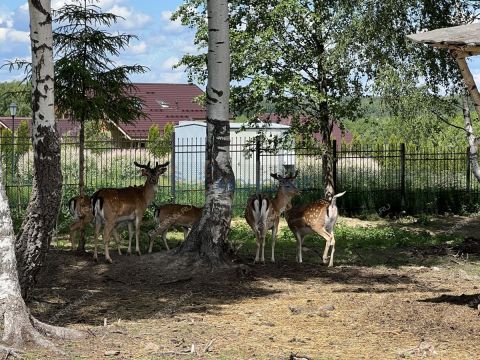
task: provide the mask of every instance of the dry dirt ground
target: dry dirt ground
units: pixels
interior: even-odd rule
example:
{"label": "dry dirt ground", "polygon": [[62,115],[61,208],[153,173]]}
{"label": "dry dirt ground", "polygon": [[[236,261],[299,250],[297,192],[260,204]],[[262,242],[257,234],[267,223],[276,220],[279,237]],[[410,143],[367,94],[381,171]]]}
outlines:
{"label": "dry dirt ground", "polygon": [[[79,256],[68,251],[54,250],[48,256],[47,266],[33,295],[32,311],[40,319],[50,323],[84,330],[90,335],[83,341],[55,341],[70,359],[292,359],[399,359],[403,358],[462,359],[479,359],[480,316],[477,306],[480,301],[479,263],[472,258],[467,261],[447,255],[435,267],[405,266],[397,267],[375,266],[341,266],[329,268],[316,264],[298,264],[288,261],[262,265],[249,265],[250,272],[237,269],[210,272],[203,268],[192,268],[192,264],[163,252],[137,257],[115,256],[113,265],[94,264],[90,255]],[[37,351],[26,354],[29,359],[53,359],[53,355]],[[343,219],[345,223],[358,226],[373,226],[362,221]],[[431,231],[448,231],[452,225],[441,228],[432,223]],[[475,223],[468,236],[480,235]],[[469,226],[465,221],[462,232]]]}

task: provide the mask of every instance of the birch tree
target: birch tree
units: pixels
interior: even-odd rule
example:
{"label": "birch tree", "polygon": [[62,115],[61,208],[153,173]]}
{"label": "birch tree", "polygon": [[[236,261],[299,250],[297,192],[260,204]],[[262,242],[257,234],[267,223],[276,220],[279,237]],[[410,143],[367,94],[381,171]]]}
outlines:
{"label": "birch tree", "polygon": [[[37,320],[30,315],[22,296],[17,270],[17,263],[15,253],[15,240],[8,202],[3,181],[2,166],[0,166],[0,317],[3,321],[3,331],[1,349],[7,351],[7,357],[12,353],[21,352],[23,347],[28,343],[37,345],[58,351],[51,341],[46,339],[45,334],[59,338],[78,338],[84,336],[79,331],[47,325]],[[53,146],[53,152],[59,149],[54,146],[56,142],[53,114],[53,69],[50,0],[29,0],[30,24],[34,76],[33,89],[33,106],[34,120],[33,132],[36,167],[46,162],[45,172],[55,171],[59,167],[56,161],[60,158],[50,151],[49,146]],[[29,216],[35,216],[39,224],[31,234],[35,235],[28,239],[23,238],[25,250],[19,254],[25,256],[19,264],[25,264],[19,268],[29,271],[24,279],[28,279],[31,274],[31,270],[38,267],[38,263],[29,265],[25,261],[40,259],[37,255],[38,249],[45,246],[43,242],[48,243],[48,237],[37,234],[50,234],[49,229],[43,230],[38,227],[50,223],[48,217],[50,213],[43,211],[39,211]],[[56,198],[61,179],[57,170],[54,177],[50,180],[55,180],[54,187],[47,187],[45,191],[52,191],[52,198]],[[42,192],[37,190],[37,194],[32,199],[43,199],[47,196]],[[45,180],[42,176],[36,184],[46,185]],[[42,206],[56,206],[58,211],[58,204],[48,202]],[[30,211],[38,209],[38,205],[29,206]],[[32,219],[23,226],[31,226]]]}
{"label": "birch tree", "polygon": [[[471,13],[476,5],[470,0],[443,0],[439,1],[413,0],[231,0],[230,7],[231,23],[232,85],[232,108],[235,113],[248,115],[252,119],[269,112],[293,119],[291,131],[296,135],[311,141],[315,134],[321,134],[322,141],[324,186],[327,198],[334,191],[330,136],[334,122],[340,122],[344,119],[355,119],[362,114],[362,98],[371,95],[374,83],[380,79],[385,66],[401,71],[407,65],[413,68],[418,78],[423,78],[433,92],[451,88],[452,74],[459,76],[457,66],[444,50],[440,55],[436,50],[414,48],[404,35],[420,30],[458,24],[457,12]],[[206,42],[204,0],[186,0],[173,16],[185,25],[197,30],[195,41],[200,50],[204,50]],[[205,76],[205,52],[198,54],[186,54],[179,63],[187,67],[191,80],[202,82]]]}
{"label": "birch tree", "polygon": [[16,246],[17,264],[22,294],[26,298],[29,290],[33,284],[37,273],[42,265],[54,231],[61,201],[62,179],[60,164],[60,143],[55,124],[54,111],[54,74],[52,44],[52,20],[49,0],[29,0],[30,19],[31,23],[30,27],[32,62],[32,135],[34,159],[34,176],[32,193],[25,217],[16,240]]}
{"label": "birch tree", "polygon": [[192,230],[180,249],[179,253],[194,253],[208,260],[213,265],[220,265],[224,263],[225,245],[231,221],[235,181],[230,161],[230,137],[229,114],[230,73],[229,32],[228,0],[207,0],[208,33],[208,52],[207,61],[208,81],[206,91],[207,117],[206,164],[206,202],[201,219]]}

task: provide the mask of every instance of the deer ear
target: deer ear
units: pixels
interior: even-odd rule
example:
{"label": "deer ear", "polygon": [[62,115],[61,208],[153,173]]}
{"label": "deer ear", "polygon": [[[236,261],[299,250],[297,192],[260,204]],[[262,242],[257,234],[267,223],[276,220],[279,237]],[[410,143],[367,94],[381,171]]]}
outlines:
{"label": "deer ear", "polygon": [[275,179],[278,180],[279,179],[279,175],[275,173],[271,173],[270,176]]}

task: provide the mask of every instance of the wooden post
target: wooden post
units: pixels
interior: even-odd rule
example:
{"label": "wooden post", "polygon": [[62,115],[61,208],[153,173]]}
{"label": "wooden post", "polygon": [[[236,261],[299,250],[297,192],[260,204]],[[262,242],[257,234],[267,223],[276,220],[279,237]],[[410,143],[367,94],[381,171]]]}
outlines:
{"label": "wooden post", "polygon": [[255,155],[256,161],[255,170],[256,172],[255,175],[256,191],[257,195],[260,191],[260,187],[261,169],[261,146],[260,139],[256,138],[256,146]]}
{"label": "wooden post", "polygon": [[401,142],[400,147],[400,177],[401,205],[401,209],[404,210],[406,206],[406,178],[405,173],[406,157],[405,144]]}
{"label": "wooden post", "polygon": [[176,179],[175,175],[176,169],[175,156],[176,158],[176,151],[175,132],[172,137],[171,150],[170,173],[171,177],[171,198],[173,203],[176,203]]}

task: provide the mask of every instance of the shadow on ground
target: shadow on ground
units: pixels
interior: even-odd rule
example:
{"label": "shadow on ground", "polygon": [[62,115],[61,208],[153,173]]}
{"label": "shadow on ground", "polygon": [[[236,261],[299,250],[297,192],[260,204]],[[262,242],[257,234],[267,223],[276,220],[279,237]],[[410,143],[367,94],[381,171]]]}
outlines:
{"label": "shadow on ground", "polygon": [[59,325],[82,323],[93,325],[101,325],[105,318],[110,319],[135,320],[168,317],[185,312],[212,313],[221,311],[221,306],[226,304],[230,305],[247,298],[269,298],[285,290],[283,286],[275,286],[276,282],[309,282],[320,290],[327,284],[344,285],[338,292],[390,292],[401,291],[409,286],[420,289],[416,291],[445,292],[449,289],[431,289],[415,280],[408,275],[397,273],[387,268],[378,268],[342,266],[331,268],[314,264],[283,262],[272,264],[249,266],[246,273],[237,267],[213,271],[187,258],[180,258],[164,251],[139,257],[113,256],[114,264],[94,263],[89,253],[81,256],[69,251],[53,250],[48,254],[46,266],[40,275],[38,285],[33,293],[32,309],[34,314],[46,322]]}

